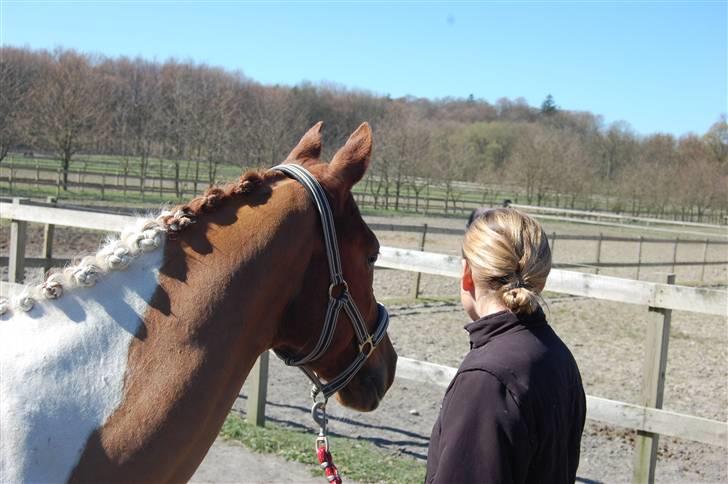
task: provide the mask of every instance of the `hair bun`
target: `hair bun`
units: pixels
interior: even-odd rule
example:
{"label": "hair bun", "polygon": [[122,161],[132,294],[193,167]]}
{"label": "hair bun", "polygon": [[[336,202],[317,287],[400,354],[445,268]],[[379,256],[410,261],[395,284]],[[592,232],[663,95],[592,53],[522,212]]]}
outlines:
{"label": "hair bun", "polygon": [[532,312],[534,307],[537,302],[537,296],[532,292],[524,287],[513,287],[504,291],[501,296],[504,304],[508,309],[516,313],[524,312],[528,314]]}

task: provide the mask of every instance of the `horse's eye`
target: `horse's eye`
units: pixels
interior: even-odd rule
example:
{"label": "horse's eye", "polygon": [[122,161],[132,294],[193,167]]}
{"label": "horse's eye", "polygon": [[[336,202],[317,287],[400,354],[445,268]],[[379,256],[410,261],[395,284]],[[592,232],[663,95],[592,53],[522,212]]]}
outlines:
{"label": "horse's eye", "polygon": [[372,266],[375,264],[378,259],[378,255],[380,254],[376,254],[372,256],[369,256],[368,259],[368,263]]}

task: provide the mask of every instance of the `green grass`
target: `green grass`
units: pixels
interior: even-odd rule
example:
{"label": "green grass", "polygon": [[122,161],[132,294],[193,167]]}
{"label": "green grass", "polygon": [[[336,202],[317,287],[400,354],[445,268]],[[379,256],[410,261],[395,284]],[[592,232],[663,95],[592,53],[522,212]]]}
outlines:
{"label": "green grass", "polygon": [[[412,483],[423,483],[426,468],[424,462],[420,462],[386,452],[365,441],[339,437],[329,437],[330,445],[334,460],[344,480],[350,479],[363,482]],[[323,472],[317,465],[314,450],[315,434],[311,432],[304,432],[288,429],[269,423],[263,428],[249,424],[238,415],[231,413],[226,419],[220,433],[223,438],[240,442],[254,452],[275,454],[283,457],[287,460],[311,465],[312,476],[320,476],[325,483]]]}
{"label": "green grass", "polygon": [[[129,186],[126,197],[121,189],[117,190],[111,188],[116,176],[125,174],[131,177],[139,177],[141,170],[141,160],[137,157],[78,154],[70,161],[69,172],[73,182],[77,172],[88,174],[87,181],[104,182],[107,186],[103,199],[114,202],[124,201],[135,202],[143,201],[153,203],[169,200],[171,194],[153,195],[154,188],[147,187],[148,194],[142,200],[137,188]],[[517,203],[528,203],[524,191],[515,186],[489,182],[480,183],[458,184],[453,189],[455,204],[448,203],[448,213],[444,215],[444,202],[431,200],[429,210],[431,214],[460,217],[469,213],[470,209],[483,204],[500,204],[505,198]],[[61,163],[47,153],[34,158],[27,158],[17,153],[10,153],[0,166],[5,168],[9,164],[32,171],[37,168],[50,170],[54,177]],[[585,210],[594,208],[623,211],[628,209],[630,203],[610,195],[595,194],[578,198],[573,208]],[[146,170],[147,183],[157,184],[160,177],[168,183],[175,178],[175,160],[148,158]],[[217,168],[215,180],[233,180],[245,170],[239,164],[221,163]],[[11,194],[17,196],[39,196],[56,195],[53,187],[33,191],[31,182],[24,187],[15,185]],[[444,199],[446,191],[442,183],[434,182],[428,190],[422,191],[419,209],[420,214],[426,205],[425,197]],[[197,162],[190,160],[178,160],[180,180],[190,181],[195,177]],[[566,206],[570,197],[548,192],[540,204],[545,207]],[[81,194],[61,193],[60,197],[65,199],[94,200],[102,198],[99,190],[82,190]],[[207,162],[199,161],[198,192],[204,190],[208,183]],[[411,214],[412,208],[396,210],[369,209],[369,214]],[[354,189],[355,193],[367,196],[370,204],[372,195],[367,189],[367,183],[361,183]],[[394,203],[395,183],[390,180],[389,191],[390,206]],[[187,200],[198,194],[188,189],[179,201]],[[10,191],[6,182],[0,185],[0,193],[7,195]],[[415,194],[405,187],[401,191],[402,196]],[[400,200],[400,207],[406,206],[413,207],[413,201],[408,206],[406,200]],[[384,202],[384,188],[379,194],[379,202]],[[33,176],[24,171],[24,177]],[[47,171],[41,178],[48,178]],[[649,217],[657,215],[642,214]],[[678,210],[673,206],[669,210]],[[712,216],[721,212],[717,210]]]}
{"label": "green grass", "polygon": [[[106,155],[75,155],[69,165],[69,172],[85,171],[97,174],[104,174],[112,176],[125,174],[124,168],[126,165],[126,174],[130,176],[139,176],[141,171],[141,158]],[[61,167],[60,161],[50,156],[41,155],[35,158],[27,158],[17,154],[9,154],[2,164],[11,164],[17,167],[23,167],[27,169],[43,168],[56,170]],[[147,162],[146,177],[159,177],[161,172],[163,178],[173,179],[175,174],[174,160],[154,158],[148,158]],[[216,178],[221,179],[232,179],[241,174],[244,170],[237,164],[222,163],[218,164]],[[180,176],[187,178],[195,174],[195,162],[190,160],[179,160]],[[208,163],[200,161],[199,178],[200,182],[207,181],[207,176]]]}

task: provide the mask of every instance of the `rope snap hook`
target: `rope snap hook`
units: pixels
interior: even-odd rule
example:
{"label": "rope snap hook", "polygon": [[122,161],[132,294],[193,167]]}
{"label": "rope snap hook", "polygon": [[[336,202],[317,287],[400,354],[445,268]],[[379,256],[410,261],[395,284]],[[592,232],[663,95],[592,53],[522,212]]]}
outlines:
{"label": "rope snap hook", "polygon": [[320,429],[320,434],[323,434],[325,437],[327,425],[326,406],[326,401],[318,401],[313,404],[311,411],[311,415],[313,419],[318,425]]}

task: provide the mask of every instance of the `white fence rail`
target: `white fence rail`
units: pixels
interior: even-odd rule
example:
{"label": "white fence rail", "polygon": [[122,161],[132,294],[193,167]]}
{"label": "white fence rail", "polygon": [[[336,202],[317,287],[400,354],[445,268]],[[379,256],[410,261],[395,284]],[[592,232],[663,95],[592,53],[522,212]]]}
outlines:
{"label": "white fence rail", "polygon": [[[724,316],[728,315],[728,291],[697,288],[648,282],[570,271],[552,269],[545,290],[553,292],[642,305],[658,308],[689,311]],[[382,267],[459,278],[462,271],[460,258],[455,256],[382,246],[377,266]]]}
{"label": "white fence rail", "polygon": [[[604,212],[576,210],[535,206],[518,204],[509,204],[509,206],[522,210],[539,219],[613,227],[632,228],[657,232],[714,237],[728,238],[728,232],[725,225],[721,225],[648,218]],[[715,233],[708,233],[704,231],[686,230],[684,227],[701,229],[714,229]],[[669,226],[674,228],[654,227],[653,225]]]}
{"label": "white fence rail", "polygon": [[535,206],[519,204],[509,204],[509,206],[531,212],[556,213],[568,216],[570,215],[600,219],[609,219],[622,221],[637,222],[649,225],[666,225],[677,226],[698,227],[714,229],[726,229],[725,225],[719,225],[703,223],[661,219],[648,218],[644,217],[605,212],[580,210]]}
{"label": "white fence rail", "polygon": [[[652,408],[587,395],[587,418],[618,426],[691,440],[717,446],[728,447],[728,423]],[[439,386],[447,387],[458,369],[437,364],[412,359],[400,356],[397,366],[397,377]]]}

